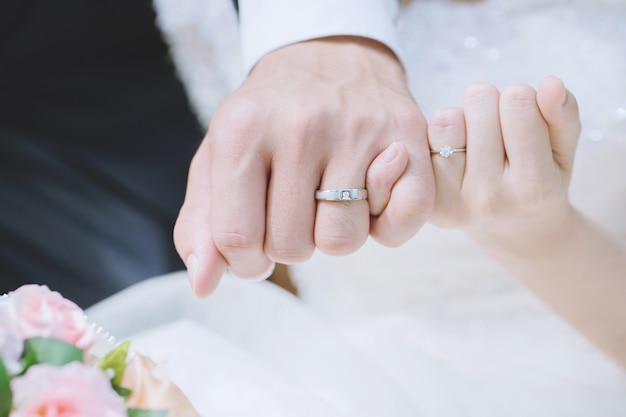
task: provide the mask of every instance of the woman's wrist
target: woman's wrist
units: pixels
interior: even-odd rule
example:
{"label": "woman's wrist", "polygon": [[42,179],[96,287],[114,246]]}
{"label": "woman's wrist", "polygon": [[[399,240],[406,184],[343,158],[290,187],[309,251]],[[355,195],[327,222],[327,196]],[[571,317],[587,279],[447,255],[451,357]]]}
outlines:
{"label": "woman's wrist", "polygon": [[498,222],[488,225],[484,225],[467,229],[467,234],[474,241],[489,255],[497,261],[511,261],[520,260],[524,262],[531,262],[556,255],[554,253],[567,245],[562,244],[571,240],[572,235],[576,234],[576,229],[582,223],[583,215],[566,201],[560,209],[555,209],[553,214],[544,216],[540,218],[511,220],[506,225]]}

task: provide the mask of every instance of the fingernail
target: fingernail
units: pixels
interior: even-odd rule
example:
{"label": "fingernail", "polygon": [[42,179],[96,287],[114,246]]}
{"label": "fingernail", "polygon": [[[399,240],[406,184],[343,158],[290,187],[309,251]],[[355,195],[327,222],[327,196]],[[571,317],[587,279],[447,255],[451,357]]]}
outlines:
{"label": "fingernail", "polygon": [[394,160],[398,155],[399,151],[397,143],[394,142],[381,154],[382,160],[388,163]]}
{"label": "fingernail", "polygon": [[568,95],[567,89],[565,89],[562,97],[561,104],[564,105],[566,103],[567,99],[567,93]]}
{"label": "fingernail", "polygon": [[189,281],[191,286],[194,293],[196,293],[196,283],[198,267],[198,261],[197,257],[192,253],[187,259],[186,264],[188,275]]}

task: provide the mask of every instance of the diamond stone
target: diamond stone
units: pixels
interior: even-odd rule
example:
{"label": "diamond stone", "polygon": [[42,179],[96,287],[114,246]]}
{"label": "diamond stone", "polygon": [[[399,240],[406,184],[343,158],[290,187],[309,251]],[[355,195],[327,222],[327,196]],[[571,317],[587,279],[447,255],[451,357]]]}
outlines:
{"label": "diamond stone", "polygon": [[451,146],[447,145],[445,145],[439,149],[439,153],[442,157],[447,158],[451,156],[455,151]]}
{"label": "diamond stone", "polygon": [[350,192],[346,190],[347,191],[342,191],[342,200],[350,200],[351,198]]}

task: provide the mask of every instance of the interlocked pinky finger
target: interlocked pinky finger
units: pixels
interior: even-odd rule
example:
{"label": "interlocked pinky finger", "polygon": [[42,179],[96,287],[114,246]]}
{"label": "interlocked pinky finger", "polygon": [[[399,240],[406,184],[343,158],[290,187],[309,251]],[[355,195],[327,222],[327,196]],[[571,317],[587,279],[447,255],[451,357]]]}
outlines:
{"label": "interlocked pinky finger", "polygon": [[389,201],[393,187],[396,182],[402,175],[406,169],[409,161],[408,151],[402,143],[394,142],[375,159],[369,166],[366,177],[366,187],[368,191],[368,198],[371,216],[379,216],[385,209]]}
{"label": "interlocked pinky finger", "polygon": [[435,206],[430,221],[438,226],[447,227],[458,226],[463,217],[462,206],[459,202],[466,162],[466,136],[464,114],[462,108],[450,108],[437,111],[431,118],[428,129],[428,138],[431,150],[433,168],[436,186],[436,193]]}

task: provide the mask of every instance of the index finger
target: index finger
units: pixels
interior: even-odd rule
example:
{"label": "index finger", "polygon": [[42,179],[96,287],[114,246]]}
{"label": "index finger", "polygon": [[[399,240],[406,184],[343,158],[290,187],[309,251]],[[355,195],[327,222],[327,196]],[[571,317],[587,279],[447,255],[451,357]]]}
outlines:
{"label": "index finger", "polygon": [[273,264],[265,254],[264,247],[266,221],[266,200],[269,165],[263,145],[265,132],[261,118],[263,114],[254,103],[247,100],[231,99],[222,106],[215,116],[208,136],[211,149],[211,228],[215,245],[228,263],[230,271],[235,275],[242,278],[267,278],[273,269]]}

